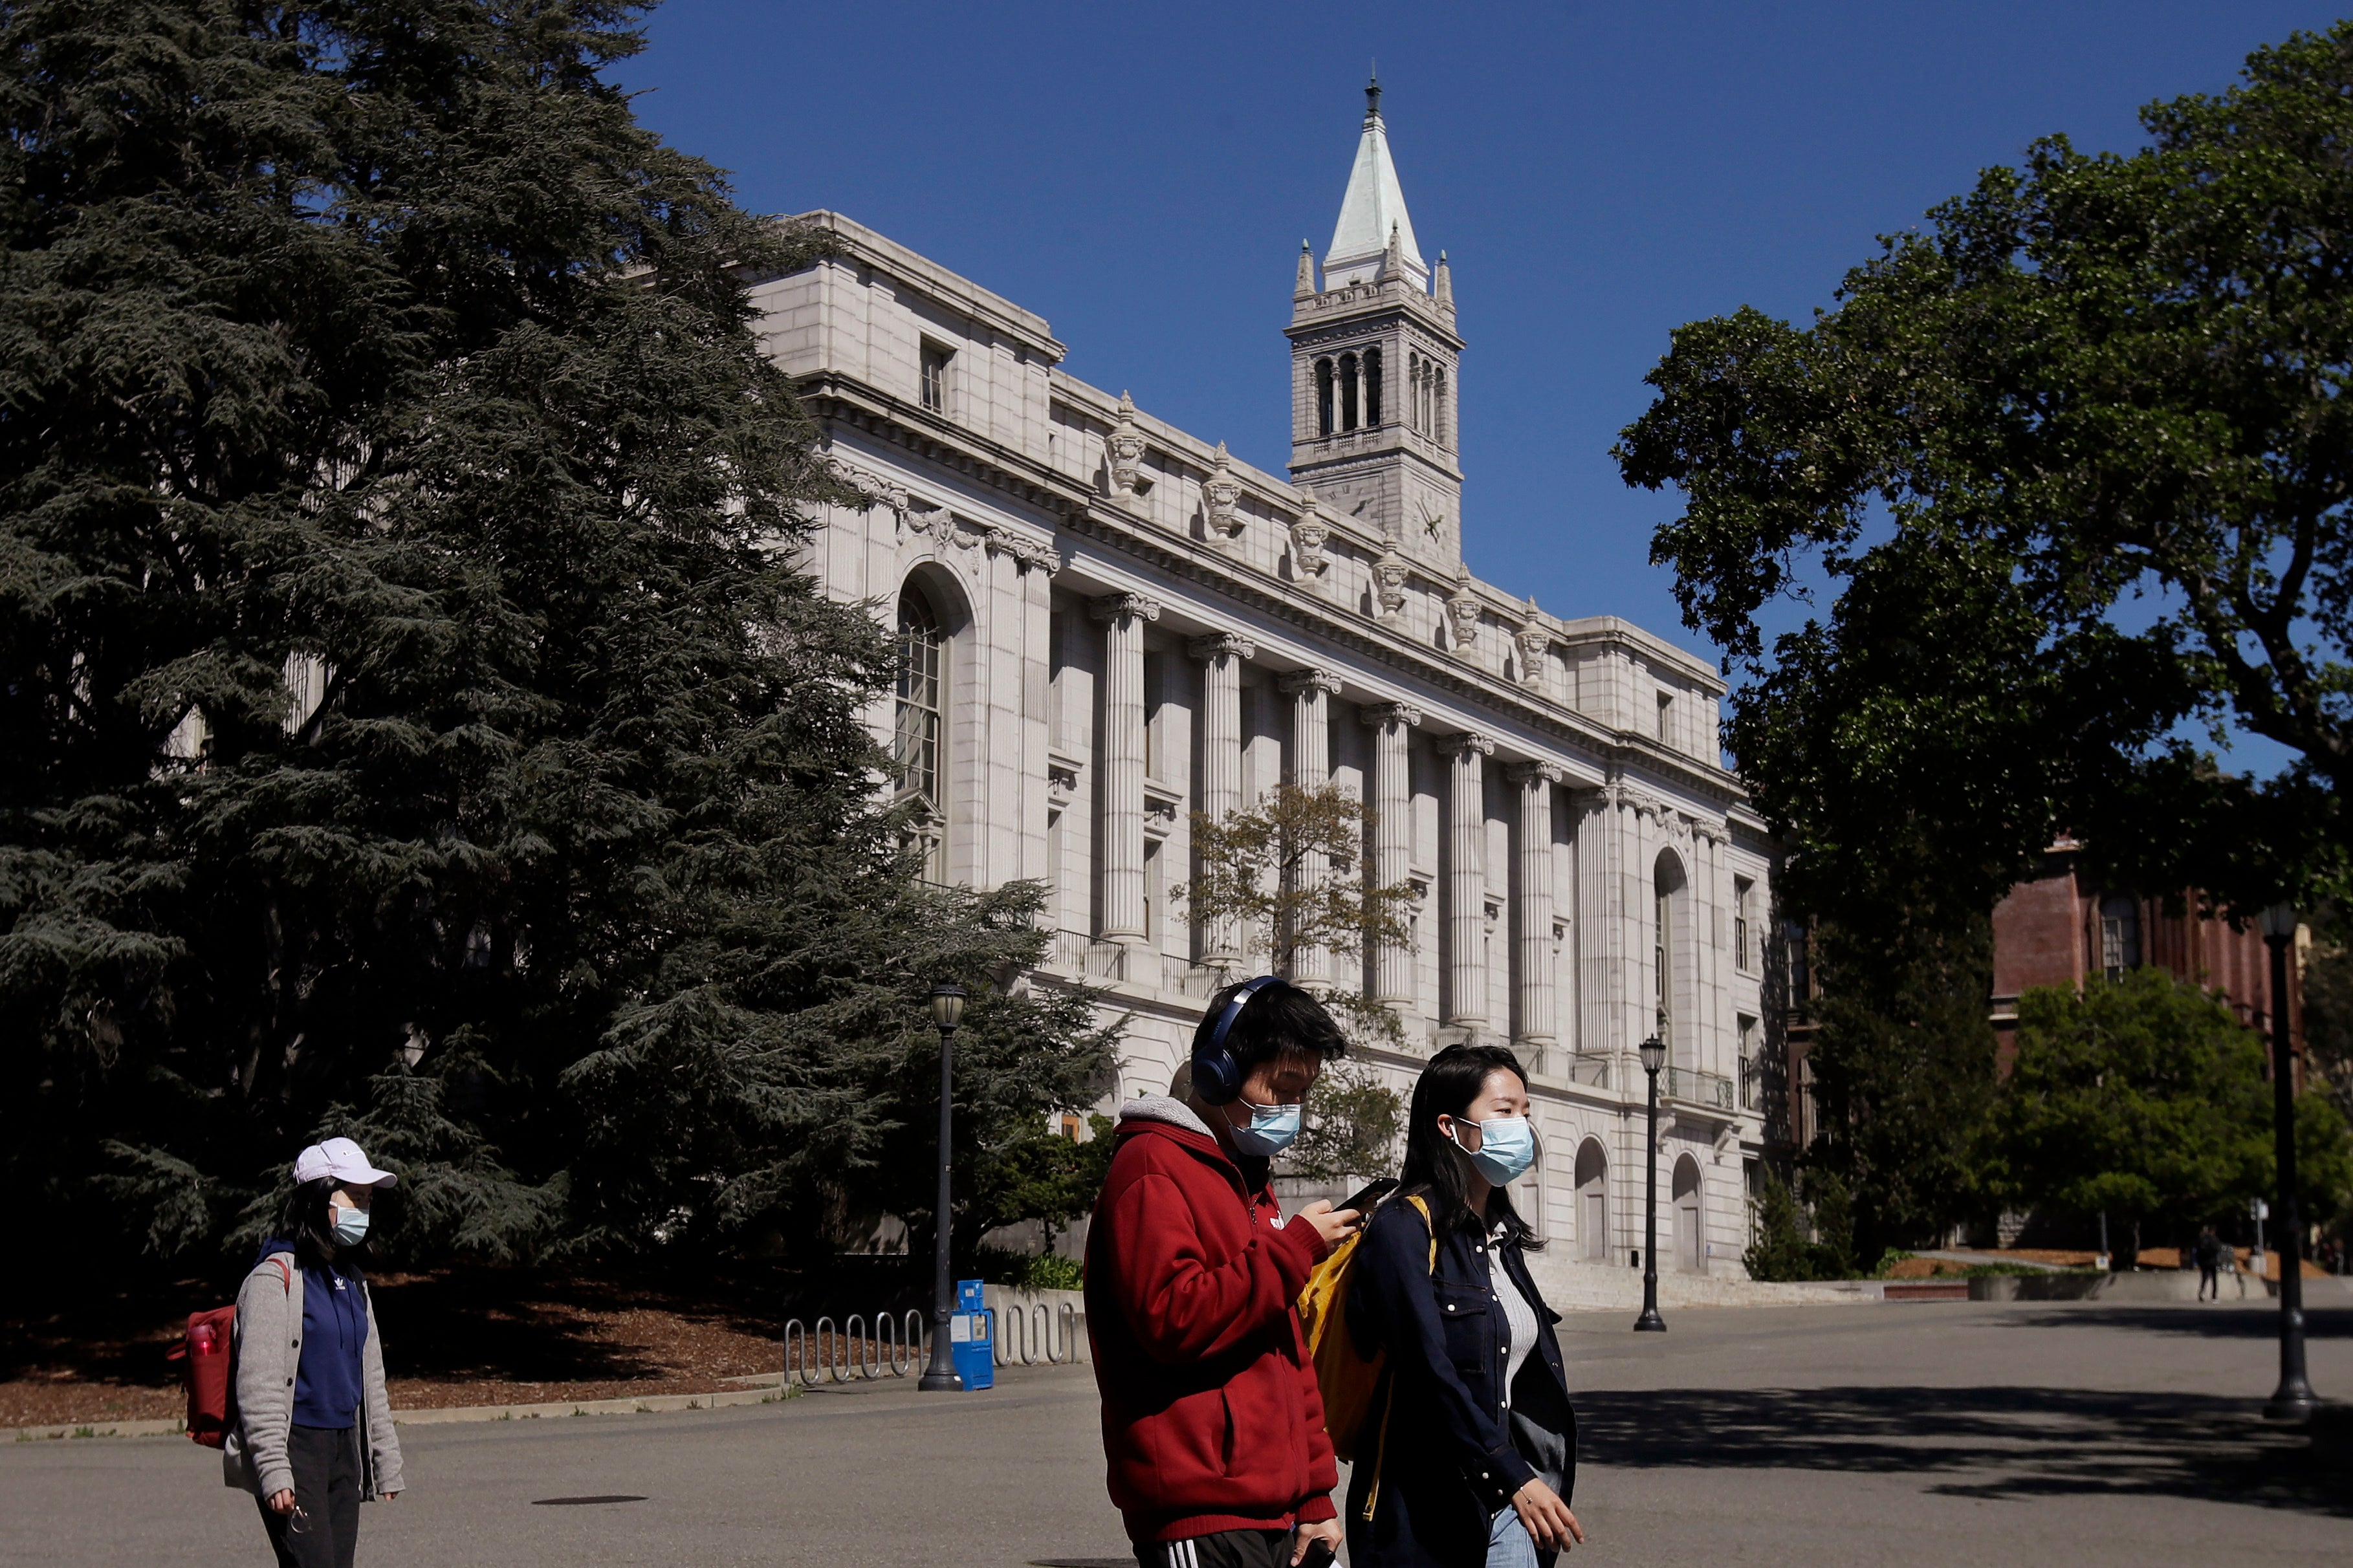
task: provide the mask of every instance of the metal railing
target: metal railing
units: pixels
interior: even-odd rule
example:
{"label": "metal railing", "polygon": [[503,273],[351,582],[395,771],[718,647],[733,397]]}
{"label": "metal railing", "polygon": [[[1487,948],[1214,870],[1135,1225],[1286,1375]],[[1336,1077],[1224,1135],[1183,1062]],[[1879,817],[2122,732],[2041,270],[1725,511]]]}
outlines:
{"label": "metal railing", "polygon": [[1681,1068],[1667,1068],[1662,1071],[1661,1093],[1662,1098],[1728,1111],[1735,1109],[1735,1088],[1731,1079],[1724,1075]]}
{"label": "metal railing", "polygon": [[832,1316],[821,1316],[806,1328],[799,1318],[788,1319],[783,1330],[786,1383],[811,1386],[822,1382],[874,1381],[886,1374],[904,1378],[923,1365],[928,1343],[923,1314],[913,1309],[897,1315],[877,1311],[870,1327],[864,1314],[850,1314],[837,1328]]}
{"label": "metal railing", "polygon": [[[1077,1312],[1073,1304],[1066,1301],[1056,1304],[1034,1303],[1026,1310],[1017,1305],[1001,1316],[995,1309],[989,1310],[996,1365],[1036,1365],[1040,1352],[1049,1364],[1070,1364],[1081,1359]],[[1056,1350],[1056,1327],[1060,1328],[1060,1351]],[[1018,1352],[1010,1347],[1017,1339],[1020,1347]]]}

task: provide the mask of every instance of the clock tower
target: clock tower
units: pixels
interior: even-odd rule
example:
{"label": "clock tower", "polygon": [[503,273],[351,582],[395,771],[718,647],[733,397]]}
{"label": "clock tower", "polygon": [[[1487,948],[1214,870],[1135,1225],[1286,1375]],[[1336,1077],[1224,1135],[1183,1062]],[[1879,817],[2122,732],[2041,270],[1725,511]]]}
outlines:
{"label": "clock tower", "polygon": [[1460,352],[1450,271],[1442,252],[1433,271],[1420,253],[1388,148],[1377,80],[1368,85],[1359,144],[1319,285],[1315,259],[1306,241],[1298,258],[1292,325],[1294,432],[1290,470],[1293,482],[1311,486],[1323,507],[1378,531],[1407,556],[1451,576],[1461,561],[1461,473],[1457,462],[1456,374]]}

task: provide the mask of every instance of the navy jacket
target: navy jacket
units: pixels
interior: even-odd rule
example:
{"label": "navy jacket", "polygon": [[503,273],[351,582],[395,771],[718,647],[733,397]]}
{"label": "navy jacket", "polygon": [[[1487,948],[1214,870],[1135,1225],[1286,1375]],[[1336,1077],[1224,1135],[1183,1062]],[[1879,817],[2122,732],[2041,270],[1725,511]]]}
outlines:
{"label": "navy jacket", "polygon": [[[1375,1213],[1353,1265],[1345,1320],[1361,1351],[1387,1357],[1356,1448],[1345,1520],[1354,1568],[1482,1568],[1492,1518],[1529,1479],[1542,1477],[1566,1501],[1573,1494],[1576,1423],[1551,1312],[1535,1289],[1518,1247],[1482,1247],[1481,1237],[1451,1228],[1441,1235],[1434,1268],[1430,1264],[1430,1232],[1412,1205],[1391,1200]],[[1497,1260],[1536,1315],[1538,1342],[1524,1363],[1506,1413],[1501,1383],[1510,1337],[1505,1312],[1493,1288],[1490,1269]]]}

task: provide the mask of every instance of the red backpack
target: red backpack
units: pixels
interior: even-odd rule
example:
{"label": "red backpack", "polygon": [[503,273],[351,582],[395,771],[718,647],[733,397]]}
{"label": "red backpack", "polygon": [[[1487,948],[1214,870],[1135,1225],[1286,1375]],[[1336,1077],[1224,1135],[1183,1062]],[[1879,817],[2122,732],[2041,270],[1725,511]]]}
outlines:
{"label": "red backpack", "polygon": [[[186,1400],[185,1426],[190,1440],[207,1447],[221,1448],[235,1419],[231,1363],[237,1308],[233,1304],[189,1314],[186,1336],[167,1353],[167,1359],[182,1362]],[[281,1254],[271,1258],[280,1267],[285,1289],[290,1294],[290,1272]]]}

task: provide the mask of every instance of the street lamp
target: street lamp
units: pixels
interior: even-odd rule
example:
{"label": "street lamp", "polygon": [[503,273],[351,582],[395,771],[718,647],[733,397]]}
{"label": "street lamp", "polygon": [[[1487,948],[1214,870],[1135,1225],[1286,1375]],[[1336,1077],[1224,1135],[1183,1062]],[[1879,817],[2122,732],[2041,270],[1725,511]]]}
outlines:
{"label": "street lamp", "polygon": [[930,994],[931,1015],[941,1038],[938,1145],[932,1347],[928,1365],[918,1384],[921,1391],[961,1391],[964,1383],[955,1368],[949,1328],[953,1297],[951,1250],[951,1201],[953,1040],[968,995],[962,987],[950,984],[934,986]]}
{"label": "street lamp", "polygon": [[2306,1376],[2301,1292],[2301,1227],[2297,1202],[2289,1001],[2289,950],[2298,925],[2295,907],[2282,902],[2264,909],[2259,920],[2269,950],[2272,1023],[2274,1129],[2280,1247],[2280,1382],[2263,1411],[2266,1419],[2300,1423],[2310,1417],[2316,1401]]}
{"label": "street lamp", "polygon": [[1646,1144],[1646,1189],[1643,1309],[1634,1326],[1635,1331],[1664,1331],[1666,1327],[1659,1311],[1657,1298],[1657,1246],[1656,1203],[1658,1098],[1658,1078],[1666,1058],[1666,1047],[1655,1034],[1640,1045],[1638,1054],[1648,1080],[1648,1106]]}

